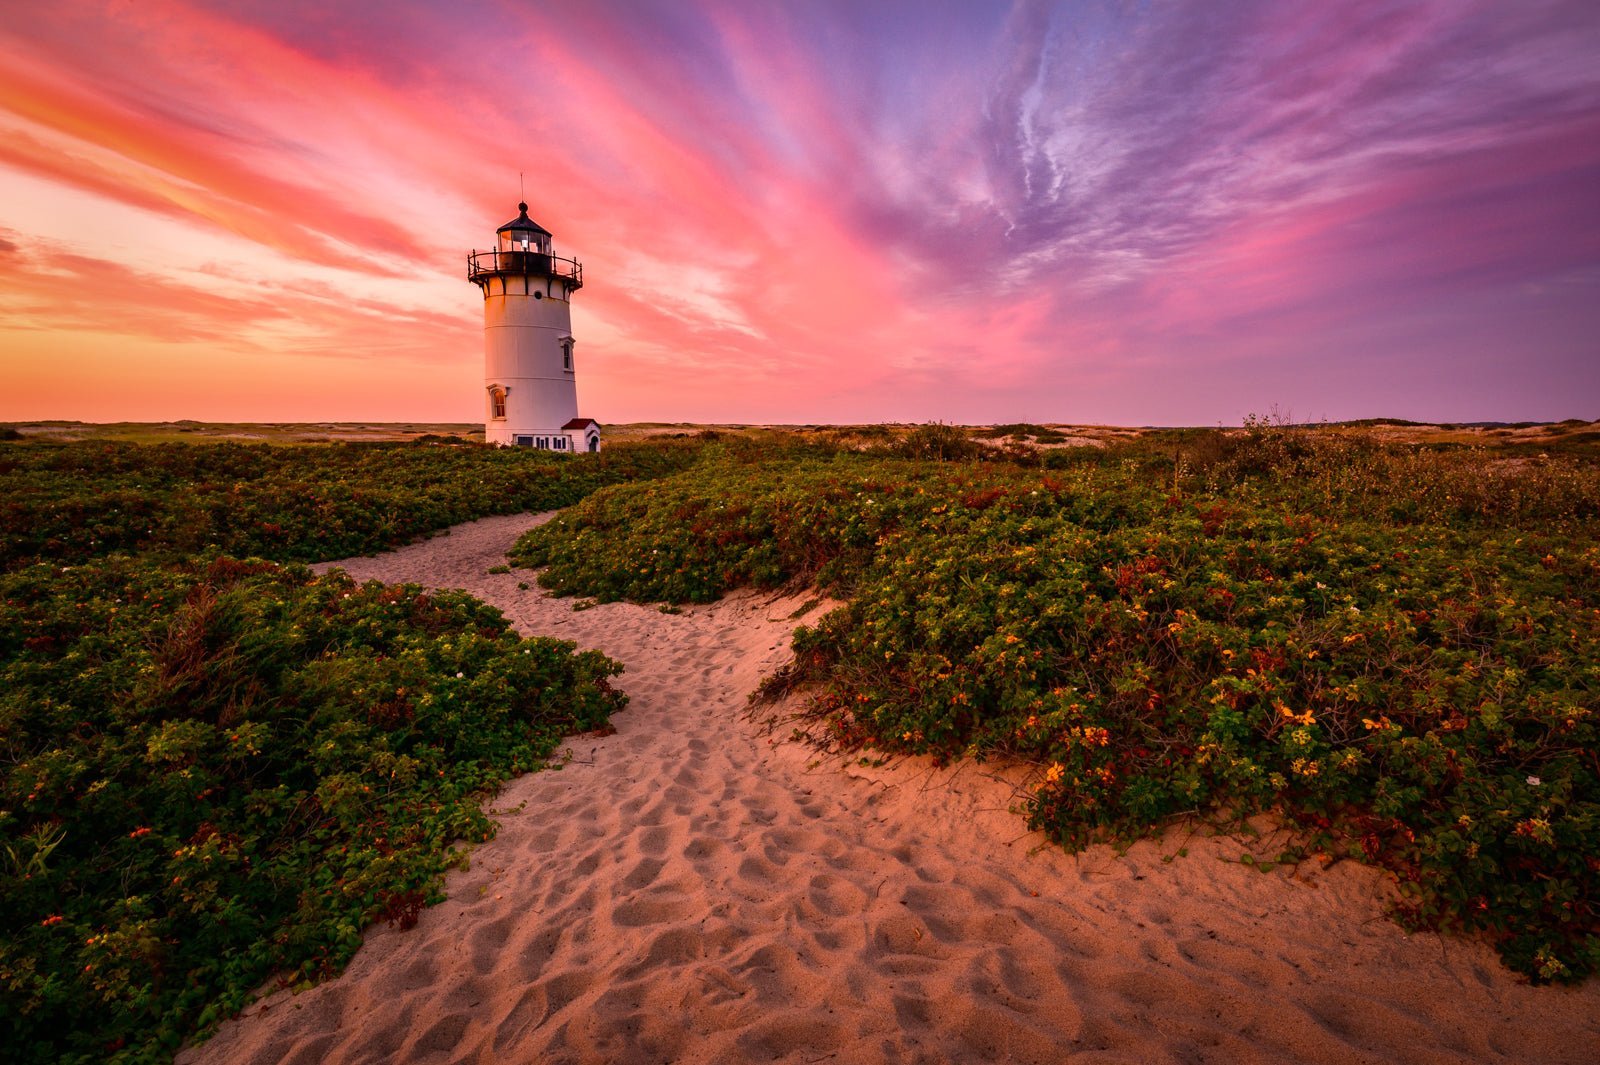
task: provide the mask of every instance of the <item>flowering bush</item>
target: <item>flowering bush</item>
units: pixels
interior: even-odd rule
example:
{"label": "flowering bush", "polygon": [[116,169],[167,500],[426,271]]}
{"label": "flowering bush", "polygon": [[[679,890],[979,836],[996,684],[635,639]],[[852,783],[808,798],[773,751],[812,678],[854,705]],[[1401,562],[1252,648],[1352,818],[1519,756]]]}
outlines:
{"label": "flowering bush", "polygon": [[[1025,815],[1065,846],[1149,832],[1171,816],[1276,809],[1304,829],[1307,847],[1358,857],[1392,870],[1404,891],[1397,915],[1411,926],[1480,929],[1494,936],[1508,964],[1539,979],[1580,979],[1600,962],[1600,765],[1596,753],[1600,660],[1600,475],[1580,461],[1531,468],[1521,482],[1495,456],[1399,451],[1254,425],[1188,464],[1182,449],[1075,453],[1059,470],[850,456],[710,462],[668,479],[602,490],[522,540],[513,556],[553,589],[603,598],[706,601],[737,585],[815,581],[849,597],[846,605],[795,638],[796,663],[776,685],[808,684],[811,709],[838,745],[953,758],[1007,754],[1040,767]],[[1494,505],[1463,507],[1454,496],[1499,484],[1505,493]],[[1381,505],[1372,484],[1388,481]]]}
{"label": "flowering bush", "polygon": [[79,566],[37,564],[0,577],[0,1016],[10,1061],[135,1061],[169,1056],[182,1039],[232,1013],[274,973],[290,981],[337,972],[375,919],[412,923],[457,857],[452,841],[487,839],[494,830],[480,802],[502,780],[545,764],[563,734],[601,726],[625,699],[607,684],[621,666],[563,641],[518,638],[498,612],[460,593],[432,593],[226,557],[172,565],[118,556]]}

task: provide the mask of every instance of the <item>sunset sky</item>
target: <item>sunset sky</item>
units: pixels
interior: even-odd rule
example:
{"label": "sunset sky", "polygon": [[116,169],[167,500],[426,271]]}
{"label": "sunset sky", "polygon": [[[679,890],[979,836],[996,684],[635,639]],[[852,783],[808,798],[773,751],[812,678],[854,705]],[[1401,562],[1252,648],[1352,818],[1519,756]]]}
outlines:
{"label": "sunset sky", "polygon": [[17,0],[0,10],[0,420],[481,420],[482,295],[464,279],[465,255],[516,213],[521,171],[531,214],[586,271],[574,304],[581,413],[604,421],[1233,423],[1274,406],[1298,419],[1534,420],[1600,416],[1600,5],[1593,0],[1002,2],[831,0],[300,2]]}

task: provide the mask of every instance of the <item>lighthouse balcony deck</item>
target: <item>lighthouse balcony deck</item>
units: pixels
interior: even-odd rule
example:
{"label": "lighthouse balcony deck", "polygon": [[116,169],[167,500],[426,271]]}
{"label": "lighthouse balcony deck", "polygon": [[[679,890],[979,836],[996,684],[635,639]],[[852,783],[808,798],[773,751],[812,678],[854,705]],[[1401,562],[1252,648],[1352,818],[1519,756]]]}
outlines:
{"label": "lighthouse balcony deck", "polygon": [[487,278],[499,276],[547,277],[563,280],[571,290],[582,287],[582,267],[578,260],[535,252],[493,250],[483,251],[474,250],[468,255],[467,279],[478,284]]}

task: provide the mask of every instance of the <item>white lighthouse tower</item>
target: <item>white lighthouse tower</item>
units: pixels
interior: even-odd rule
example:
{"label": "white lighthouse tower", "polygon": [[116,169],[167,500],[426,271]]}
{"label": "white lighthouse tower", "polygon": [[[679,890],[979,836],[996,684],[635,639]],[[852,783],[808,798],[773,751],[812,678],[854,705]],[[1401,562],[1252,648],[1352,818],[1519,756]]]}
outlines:
{"label": "white lighthouse tower", "polygon": [[485,299],[485,438],[488,443],[571,452],[600,450],[600,427],[596,421],[577,416],[574,341],[571,331],[570,297],[582,284],[582,265],[575,260],[552,255],[552,234],[528,218],[528,204],[519,202],[519,216],[497,229],[497,248],[469,253],[468,279],[479,286]]}

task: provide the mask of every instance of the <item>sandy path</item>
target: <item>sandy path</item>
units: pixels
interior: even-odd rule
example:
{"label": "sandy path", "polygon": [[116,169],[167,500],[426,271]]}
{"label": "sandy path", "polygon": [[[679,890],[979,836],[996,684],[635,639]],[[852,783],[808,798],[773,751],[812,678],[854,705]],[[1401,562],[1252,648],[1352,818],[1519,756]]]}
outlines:
{"label": "sandy path", "polygon": [[[522,631],[578,640],[627,663],[621,685],[633,698],[611,737],[574,740],[569,766],[515,780],[495,802],[502,827],[412,932],[377,929],[342,977],[299,995],[275,994],[178,1059],[184,1063],[351,1062],[791,1062],[1082,1061],[1591,1062],[1600,1059],[1600,980],[1580,989],[1535,989],[1516,981],[1480,943],[1404,934],[1381,915],[1382,876],[1351,864],[1263,875],[1236,863],[1241,844],[1197,836],[1069,857],[1045,847],[1005,810],[1008,789],[970,769],[951,780],[911,765],[876,771],[810,764],[804,749],[770,740],[741,716],[747,691],[784,658],[796,601],[746,595],[674,616],[623,603],[574,612],[571,603],[517,587],[529,574],[489,575],[518,533],[540,519],[524,516],[481,521],[385,556],[342,563],[352,576],[465,588],[503,609]],[[1162,860],[1187,841],[1189,857]]]}

